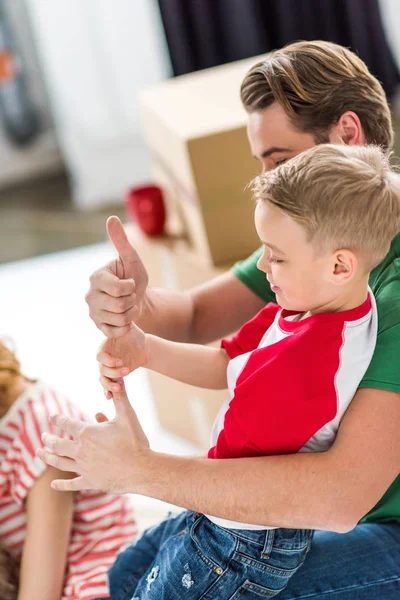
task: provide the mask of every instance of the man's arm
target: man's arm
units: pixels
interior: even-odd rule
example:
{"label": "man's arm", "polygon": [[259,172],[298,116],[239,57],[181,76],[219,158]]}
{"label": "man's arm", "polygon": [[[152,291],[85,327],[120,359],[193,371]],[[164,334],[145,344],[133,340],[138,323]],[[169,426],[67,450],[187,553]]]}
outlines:
{"label": "man's arm", "polygon": [[176,292],[164,289],[148,289],[145,306],[142,317],[136,322],[143,330],[169,340],[205,344],[228,335],[237,330],[265,306],[265,301],[256,295],[231,272],[227,272],[202,285],[184,292]]}
{"label": "man's arm", "polygon": [[149,496],[199,512],[237,521],[280,527],[321,529],[342,532],[349,531],[375,505],[399,473],[400,461],[400,438],[397,433],[400,419],[400,394],[372,389],[363,389],[358,391],[344,417],[337,437],[331,449],[324,453],[300,453],[292,455],[219,460],[170,456],[152,452],[134,411],[125,396],[116,402],[116,417],[112,422],[93,425],[77,422],[63,416],[52,417],[52,423],[74,436],[74,443],[46,433],[44,441],[47,449],[39,451],[40,457],[48,464],[63,470],[78,472],[80,477],[72,481],[52,483],[58,490],[97,489],[111,490],[115,493],[131,492]]}
{"label": "man's arm", "polygon": [[400,420],[400,394],[372,389],[364,389],[358,391],[343,420],[336,441],[330,450],[324,453],[300,453],[292,455],[225,460],[213,460],[154,455],[137,485],[139,492],[196,511],[238,521],[279,527],[320,529],[345,532],[353,528],[358,522],[380,499],[399,473],[400,467],[400,438],[397,433]]}

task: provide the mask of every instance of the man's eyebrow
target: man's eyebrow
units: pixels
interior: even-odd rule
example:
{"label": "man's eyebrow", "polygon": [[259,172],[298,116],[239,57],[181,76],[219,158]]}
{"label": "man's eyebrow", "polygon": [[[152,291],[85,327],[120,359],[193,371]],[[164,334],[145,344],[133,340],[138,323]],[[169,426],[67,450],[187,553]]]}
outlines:
{"label": "man's eyebrow", "polygon": [[[270,156],[275,153],[291,152],[294,150],[291,148],[275,147],[271,147],[266,150],[263,151],[260,155],[261,158],[266,158]],[[255,159],[259,158],[256,156],[254,156]]]}

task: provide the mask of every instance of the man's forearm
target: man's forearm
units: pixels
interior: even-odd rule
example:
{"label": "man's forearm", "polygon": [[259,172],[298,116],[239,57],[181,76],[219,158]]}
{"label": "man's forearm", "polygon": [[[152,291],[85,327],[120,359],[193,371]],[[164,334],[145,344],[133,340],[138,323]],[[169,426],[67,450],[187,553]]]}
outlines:
{"label": "man's forearm", "polygon": [[145,331],[172,341],[205,344],[222,338],[236,331],[247,321],[255,315],[266,303],[247,288],[231,271],[215,278],[204,284],[193,288],[185,292],[178,292],[167,289],[149,289],[146,295],[145,304],[141,318],[137,322],[138,326]]}
{"label": "man's forearm", "polygon": [[146,467],[145,480],[134,483],[136,492],[202,513],[242,522],[278,527],[322,529],[342,532],[351,529],[362,515],[352,515],[353,510],[342,491],[346,484],[341,481],[341,473],[333,468],[329,453],[320,453],[222,460],[180,457],[153,453]]}
{"label": "man's forearm", "polygon": [[191,341],[191,329],[193,317],[193,303],[189,294],[165,289],[152,288],[148,289],[144,308],[141,317],[137,321],[137,325],[147,333],[153,334],[168,340],[180,342],[186,342]]}
{"label": "man's forearm", "polygon": [[147,335],[149,358],[146,367],[157,372],[168,376],[180,382],[209,389],[225,389],[227,385],[227,368],[229,357],[223,348],[212,348],[195,344],[178,343],[163,339],[157,336]]}
{"label": "man's forearm", "polygon": [[126,490],[154,497],[199,512],[237,521],[280,527],[321,529],[343,532],[349,530],[376,505],[399,473],[400,441],[398,430],[400,411],[399,394],[375,389],[362,389],[357,391],[355,398],[346,412],[333,445],[328,451],[319,453],[299,453],[291,455],[216,460],[212,459],[174,457],[150,452],[144,460],[132,461],[129,477],[130,487]]}

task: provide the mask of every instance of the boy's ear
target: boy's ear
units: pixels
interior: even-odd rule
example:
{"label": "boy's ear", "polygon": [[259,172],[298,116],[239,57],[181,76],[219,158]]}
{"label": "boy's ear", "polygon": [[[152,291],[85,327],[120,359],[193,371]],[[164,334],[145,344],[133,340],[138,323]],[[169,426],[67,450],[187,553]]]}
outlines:
{"label": "boy's ear", "polygon": [[332,128],[329,135],[329,140],[331,143],[351,145],[360,145],[365,144],[365,137],[359,117],[354,111],[347,111],[341,115],[341,116],[337,122]]}
{"label": "boy's ear", "polygon": [[347,283],[353,279],[358,268],[358,260],[356,255],[351,251],[347,249],[339,249],[332,254],[332,267],[331,276],[332,282],[336,285],[342,285]]}

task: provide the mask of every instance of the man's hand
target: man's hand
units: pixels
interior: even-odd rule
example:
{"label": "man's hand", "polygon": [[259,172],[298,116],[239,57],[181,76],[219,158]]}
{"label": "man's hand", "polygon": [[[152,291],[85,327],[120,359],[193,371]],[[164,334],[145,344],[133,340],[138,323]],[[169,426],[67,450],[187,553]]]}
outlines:
{"label": "man's hand", "polygon": [[107,398],[111,398],[113,393],[121,391],[121,384],[115,380],[120,380],[137,368],[147,366],[149,359],[149,348],[148,339],[145,333],[132,322],[129,332],[125,335],[116,339],[107,339],[101,344],[97,357],[99,363],[100,377],[100,381],[106,393]]}
{"label": "man's hand", "polygon": [[89,306],[89,313],[96,326],[109,338],[115,338],[128,334],[130,327],[130,323],[140,317],[143,311],[148,280],[148,274],[137,252],[131,245],[127,237],[120,220],[113,215],[107,221],[107,231],[110,239],[118,253],[119,257],[93,273],[90,279],[90,288],[85,297],[86,301]]}
{"label": "man's hand", "polygon": [[51,423],[73,436],[73,441],[65,439],[46,433],[41,436],[46,448],[37,451],[37,455],[47,464],[63,471],[78,473],[76,478],[67,480],[56,480],[51,483],[53,488],[60,491],[75,491],[85,489],[107,491],[113,493],[141,492],[135,487],[139,481],[137,475],[151,453],[148,440],[127,397],[124,386],[122,391],[113,395],[116,413],[114,419],[108,422],[103,415],[97,415],[98,424],[89,424],[60,415],[51,416]]}

